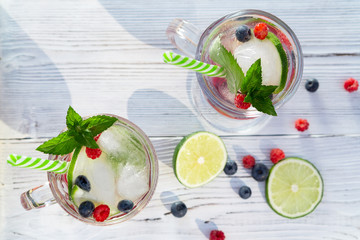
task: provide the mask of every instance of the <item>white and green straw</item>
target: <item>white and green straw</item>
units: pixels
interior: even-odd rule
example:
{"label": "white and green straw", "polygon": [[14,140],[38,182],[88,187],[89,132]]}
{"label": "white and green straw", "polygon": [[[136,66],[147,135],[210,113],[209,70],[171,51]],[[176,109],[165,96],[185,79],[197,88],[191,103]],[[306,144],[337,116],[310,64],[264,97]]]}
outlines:
{"label": "white and green straw", "polygon": [[50,160],[38,158],[34,158],[20,155],[10,154],[8,157],[7,162],[13,166],[36,169],[53,172],[62,174],[66,172],[69,166],[69,162],[62,161],[56,160]]}
{"label": "white and green straw", "polygon": [[209,64],[184,56],[168,51],[163,54],[164,62],[167,63],[181,67],[195,71],[208,76],[225,78],[226,76],[226,72],[224,68],[216,65],[213,65]]}

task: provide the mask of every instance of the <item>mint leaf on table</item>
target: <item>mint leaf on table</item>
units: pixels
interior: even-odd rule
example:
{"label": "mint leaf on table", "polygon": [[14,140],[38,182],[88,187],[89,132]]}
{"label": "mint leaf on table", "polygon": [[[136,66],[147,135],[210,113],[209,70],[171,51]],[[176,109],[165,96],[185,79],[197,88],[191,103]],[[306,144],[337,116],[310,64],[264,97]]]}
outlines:
{"label": "mint leaf on table", "polygon": [[70,153],[76,148],[84,146],[95,149],[99,147],[94,138],[95,136],[104,131],[114,124],[117,120],[117,118],[109,116],[103,115],[94,116],[84,120],[82,118],[70,105],[67,114],[66,119],[66,123],[68,130],[58,135],[58,136],[47,141],[38,147],[36,150],[46,153],[58,155],[62,155]]}
{"label": "mint leaf on table", "polygon": [[238,64],[232,53],[226,50],[226,49],[221,43],[220,37],[217,37],[214,42],[210,48],[210,58],[216,63],[220,65],[225,68],[226,72],[227,85],[230,92],[232,93],[236,93],[240,88],[241,82],[242,82],[244,78],[244,74],[241,68]]}
{"label": "mint leaf on table", "polygon": [[74,136],[71,135],[69,131],[65,131],[57,136],[57,137],[51,139],[45,142],[36,149],[37,150],[42,152],[45,153],[57,155],[62,155],[70,153],[77,147],[81,145],[76,141]]}

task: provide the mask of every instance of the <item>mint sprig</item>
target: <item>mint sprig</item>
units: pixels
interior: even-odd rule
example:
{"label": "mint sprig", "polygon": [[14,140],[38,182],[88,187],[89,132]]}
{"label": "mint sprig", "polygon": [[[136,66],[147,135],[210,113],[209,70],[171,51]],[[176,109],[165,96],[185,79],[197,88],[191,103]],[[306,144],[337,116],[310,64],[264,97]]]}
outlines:
{"label": "mint sprig", "polygon": [[244,101],[252,104],[257,110],[262,112],[274,116],[278,116],[275,110],[271,100],[269,96],[274,92],[277,86],[268,86],[262,85],[262,78],[261,59],[259,59],[253,63],[247,72],[245,78],[241,84],[240,91],[246,95]]}
{"label": "mint sprig", "polygon": [[275,109],[269,96],[274,92],[277,86],[268,86],[262,85],[262,77],[261,58],[254,62],[251,67],[247,70],[245,77],[241,68],[238,64],[235,58],[231,52],[227,51],[225,47],[221,43],[220,37],[218,37],[211,46],[210,51],[210,56],[212,60],[226,69],[226,74],[227,84],[228,88],[231,93],[235,93],[239,91],[246,95],[244,102],[250,103],[259,111],[270,115],[277,116]]}
{"label": "mint sprig", "polygon": [[71,152],[77,147],[81,145],[75,140],[74,136],[71,136],[69,131],[65,131],[58,135],[58,136],[51,139],[45,142],[36,149],[37,150],[42,152],[51,154],[60,155],[66,154]]}
{"label": "mint sprig", "polygon": [[232,54],[228,51],[226,49],[221,43],[220,37],[217,37],[212,45],[210,49],[210,58],[215,62],[225,68],[226,72],[227,85],[230,92],[232,93],[236,93],[240,88],[240,84],[244,78],[244,74],[241,68]]}
{"label": "mint sprig", "polygon": [[95,136],[104,131],[111,126],[117,121],[117,118],[109,116],[101,115],[91,117],[85,120],[70,106],[67,112],[66,123],[68,130],[49,140],[45,142],[36,149],[37,150],[45,153],[57,155],[62,155],[70,153],[76,148],[81,146],[85,146],[91,148],[99,148],[99,147],[94,139]]}

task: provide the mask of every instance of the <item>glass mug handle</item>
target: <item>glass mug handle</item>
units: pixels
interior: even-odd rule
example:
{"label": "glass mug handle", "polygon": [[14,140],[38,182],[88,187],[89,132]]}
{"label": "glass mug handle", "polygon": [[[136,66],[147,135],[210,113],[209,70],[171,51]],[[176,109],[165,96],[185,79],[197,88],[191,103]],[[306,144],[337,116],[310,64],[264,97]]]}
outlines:
{"label": "glass mug handle", "polygon": [[166,31],[166,34],[169,39],[174,46],[179,50],[190,57],[194,58],[197,46],[200,39],[202,33],[199,29],[189,22],[181,19],[175,18],[169,25]]}
{"label": "glass mug handle", "polygon": [[45,184],[29,190],[21,194],[20,199],[22,205],[24,209],[29,210],[31,210],[35,208],[40,208],[51,205],[56,203],[56,201],[53,195],[49,186],[49,183],[45,183]]}

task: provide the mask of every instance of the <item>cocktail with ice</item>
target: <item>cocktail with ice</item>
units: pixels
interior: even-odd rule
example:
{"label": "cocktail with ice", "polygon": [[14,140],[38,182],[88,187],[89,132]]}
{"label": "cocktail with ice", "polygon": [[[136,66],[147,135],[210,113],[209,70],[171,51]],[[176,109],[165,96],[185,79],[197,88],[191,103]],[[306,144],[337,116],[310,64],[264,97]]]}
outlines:
{"label": "cocktail with ice", "polygon": [[50,154],[48,159],[34,158],[11,154],[7,163],[16,166],[39,169],[47,171],[49,183],[26,192],[21,195],[21,202],[24,208],[28,210],[35,208],[40,208],[57,202],[62,208],[72,216],[84,222],[97,225],[108,225],[126,221],[141,211],[151,199],[156,187],[158,176],[158,163],[154,148],[145,133],[135,125],[126,119],[113,115],[98,115],[83,119],[70,106],[66,118],[67,128],[57,136],[39,146],[36,150]]}
{"label": "cocktail with ice", "polygon": [[[268,13],[257,10],[244,10],[223,17],[213,23],[203,32],[199,31],[196,27],[183,20],[176,19],[169,26],[167,34],[169,38],[176,47],[200,62],[210,64],[208,68],[203,65],[188,67],[189,61],[178,62],[174,61],[177,65],[198,71],[197,76],[197,84],[193,84],[193,97],[196,108],[205,121],[217,129],[229,132],[243,132],[255,129],[264,124],[270,115],[276,115],[276,111],[294,94],[300,82],[303,68],[301,47],[298,40],[293,32],[283,21]],[[214,64],[223,68],[223,75],[205,71],[211,69]]]}
{"label": "cocktail with ice", "polygon": [[82,147],[75,161],[71,164],[67,174],[69,198],[76,207],[82,218],[86,218],[100,222],[123,217],[139,207],[148,193],[152,184],[154,171],[151,171],[151,167],[150,157],[146,151],[140,137],[131,129],[117,121],[109,128],[96,137],[97,144],[99,145],[99,149],[90,149],[86,147]]}

